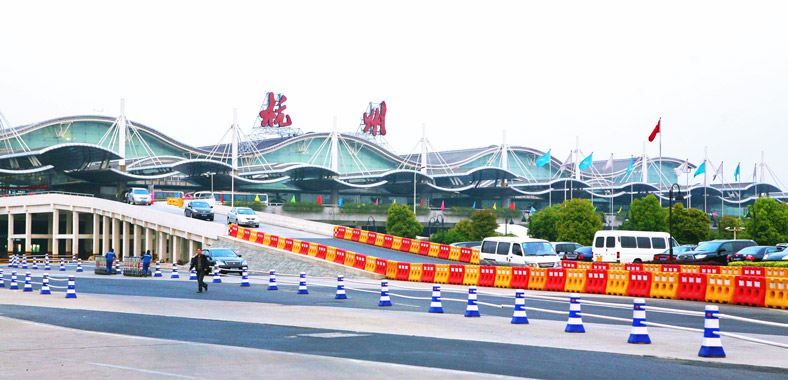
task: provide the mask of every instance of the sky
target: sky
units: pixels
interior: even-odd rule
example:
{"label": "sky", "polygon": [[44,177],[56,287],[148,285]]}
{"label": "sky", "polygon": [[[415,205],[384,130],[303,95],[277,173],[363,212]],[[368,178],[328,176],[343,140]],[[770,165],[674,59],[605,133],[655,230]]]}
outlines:
{"label": "sky", "polygon": [[[125,98],[127,117],[194,146],[217,144],[232,121],[232,110],[237,107],[240,127],[251,130],[266,92],[285,93],[293,126],[305,131],[329,132],[336,116],[340,133],[356,131],[369,102],[387,101],[387,141],[399,155],[409,153],[421,137],[422,125],[436,150],[449,150],[501,144],[504,129],[508,144],[550,151],[563,161],[578,141],[585,155],[593,152],[595,161],[643,155],[643,143],[661,117],[663,156],[703,162],[705,146],[713,168],[724,162],[725,177],[732,179],[735,166],[741,161],[743,181],[750,181],[753,167],[764,151],[767,164],[780,181],[788,184],[788,154],[784,148],[788,125],[788,1],[766,1],[592,1],[283,1],[161,2],[11,1],[0,3],[0,110],[14,127],[68,115],[93,114],[118,116],[121,98]],[[657,141],[646,145],[649,157],[660,155]]]}

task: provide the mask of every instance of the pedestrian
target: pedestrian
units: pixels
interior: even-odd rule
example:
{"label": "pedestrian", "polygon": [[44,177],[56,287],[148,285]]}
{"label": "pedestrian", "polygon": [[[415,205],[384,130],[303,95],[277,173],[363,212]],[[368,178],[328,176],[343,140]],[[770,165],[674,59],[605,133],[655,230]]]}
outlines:
{"label": "pedestrian", "polygon": [[204,276],[209,273],[209,269],[210,265],[207,256],[202,255],[202,249],[197,249],[196,255],[191,259],[189,271],[196,268],[196,272],[198,284],[198,293],[202,293],[203,287],[207,293],[208,285],[204,281]]}
{"label": "pedestrian", "polygon": [[152,259],[152,256],[149,249],[142,256],[142,263],[143,275],[148,277],[149,273],[149,269],[150,263]]}
{"label": "pedestrian", "polygon": [[113,275],[113,262],[115,259],[116,255],[114,251],[114,249],[110,248],[108,252],[106,254],[106,265],[107,273],[111,275],[112,273]]}

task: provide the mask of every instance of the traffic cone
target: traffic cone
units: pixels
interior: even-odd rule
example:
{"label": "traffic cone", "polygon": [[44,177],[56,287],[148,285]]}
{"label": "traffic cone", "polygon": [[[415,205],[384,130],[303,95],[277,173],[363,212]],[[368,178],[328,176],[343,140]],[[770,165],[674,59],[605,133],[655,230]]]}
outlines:
{"label": "traffic cone", "polygon": [[16,271],[12,271],[11,278],[11,282],[9,288],[11,290],[17,290],[19,289],[17,281]]}
{"label": "traffic cone", "polygon": [[32,261],[32,269],[37,270],[38,268],[37,261],[38,260],[34,259]]}
{"label": "traffic cone", "polygon": [[213,269],[213,276],[212,283],[222,283],[221,277],[220,276],[220,272],[217,266],[214,266]]}
{"label": "traffic cone", "polygon": [[116,260],[115,263],[115,269],[116,273],[120,275],[121,274],[123,273],[122,268],[118,260]]}
{"label": "traffic cone", "polygon": [[570,308],[568,320],[565,332],[576,333],[584,333],[585,331],[582,320],[581,311],[580,297],[570,296]]}
{"label": "traffic cone", "polygon": [[50,263],[48,255],[45,257],[44,264],[44,270],[47,271],[51,270]]}
{"label": "traffic cone", "polygon": [[428,312],[431,313],[444,313],[442,306],[440,290],[440,285],[434,285],[432,291],[431,303]]}
{"label": "traffic cone", "polygon": [[31,275],[30,271],[26,273],[24,288],[23,286],[23,292],[32,292]]}
{"label": "traffic cone", "polygon": [[83,260],[79,259],[77,261],[77,265],[76,272],[83,272],[82,261]]}
{"label": "traffic cone", "polygon": [[465,317],[480,317],[480,315],[477,303],[477,290],[475,286],[470,286],[469,288],[467,308],[466,307]]}
{"label": "traffic cone", "polygon": [[72,262],[70,263],[75,263],[77,262],[76,253],[72,253]]}
{"label": "traffic cone", "polygon": [[160,265],[160,261],[157,261],[155,270],[154,277],[162,277],[162,275]]}
{"label": "traffic cone", "polygon": [[63,259],[61,257],[60,262],[59,271],[66,271],[66,270]]}
{"label": "traffic cone", "polygon": [[75,289],[75,283],[74,276],[70,274],[68,281],[68,286],[67,291],[65,295],[65,298],[77,298],[76,292]]}
{"label": "traffic cone", "polygon": [[715,305],[707,305],[705,308],[704,335],[701,348],[698,355],[702,357],[726,357],[721,341],[721,337],[717,334],[719,331],[719,316],[718,318],[719,308]]}
{"label": "traffic cone", "polygon": [[0,268],[0,288],[4,288],[5,286],[4,277],[2,268]]}
{"label": "traffic cone", "polygon": [[8,268],[13,268],[14,266],[15,255],[12,255],[9,259]]}
{"label": "traffic cone", "polygon": [[242,277],[240,285],[240,287],[250,287],[250,283],[248,279],[247,267],[243,267]]}
{"label": "traffic cone", "polygon": [[392,306],[391,300],[390,299],[388,285],[388,281],[383,280],[382,282],[381,280],[381,294],[379,304],[379,306],[383,307],[388,306]]}
{"label": "traffic cone", "polygon": [[40,294],[43,295],[51,294],[50,288],[49,285],[49,280],[48,273],[44,273],[43,276],[42,282],[42,286],[40,290]]}
{"label": "traffic cone", "polygon": [[196,270],[194,269],[193,268],[190,272],[190,275],[189,280],[197,280]]}
{"label": "traffic cone", "polygon": [[639,344],[649,344],[652,343],[648,334],[647,327],[643,322],[646,322],[645,300],[641,298],[634,299],[633,319],[631,333],[628,340],[628,343]]}
{"label": "traffic cone", "polygon": [[337,289],[335,297],[335,299],[347,299],[347,296],[345,291],[344,282],[344,276],[342,275],[338,275],[337,280]]}
{"label": "traffic cone", "polygon": [[22,269],[28,269],[28,267],[26,255],[23,255],[22,258]]}
{"label": "traffic cone", "polygon": [[513,324],[529,324],[525,308],[524,290],[516,290],[515,299],[514,311],[513,316],[511,322]]}
{"label": "traffic cone", "polygon": [[275,270],[270,270],[269,275],[270,273],[269,280],[269,284],[267,290],[278,290],[278,286],[277,286]]}
{"label": "traffic cone", "polygon": [[300,275],[300,279],[299,286],[297,294],[308,294],[308,288],[307,290],[306,280],[305,276],[306,276],[305,272],[301,272]]}
{"label": "traffic cone", "polygon": [[178,279],[180,278],[178,272],[177,263],[173,262],[172,266],[171,279]]}

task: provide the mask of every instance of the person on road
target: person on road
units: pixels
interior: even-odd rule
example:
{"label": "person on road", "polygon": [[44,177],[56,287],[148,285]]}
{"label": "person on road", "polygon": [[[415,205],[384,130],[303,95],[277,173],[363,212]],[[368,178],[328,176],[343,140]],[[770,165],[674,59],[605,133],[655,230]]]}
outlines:
{"label": "person on road", "polygon": [[149,249],[142,256],[142,265],[143,273],[144,277],[149,275],[149,267],[151,262],[152,256]]}
{"label": "person on road", "polygon": [[207,256],[202,255],[202,249],[197,249],[196,255],[191,259],[189,271],[195,268],[197,277],[198,285],[198,293],[202,293],[203,287],[207,293],[208,285],[204,281],[204,276],[209,273],[209,269],[210,265]]}
{"label": "person on road", "polygon": [[116,255],[114,251],[114,249],[110,248],[108,252],[106,254],[106,269],[108,274],[113,274],[113,263],[115,259]]}

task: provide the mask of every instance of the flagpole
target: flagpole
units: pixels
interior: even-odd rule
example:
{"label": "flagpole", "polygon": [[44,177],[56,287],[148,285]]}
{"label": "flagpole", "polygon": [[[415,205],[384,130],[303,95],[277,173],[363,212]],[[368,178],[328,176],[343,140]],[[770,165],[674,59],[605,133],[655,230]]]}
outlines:
{"label": "flagpole", "polygon": [[660,197],[660,207],[662,207],[662,202],[664,197],[662,195],[663,188],[662,169],[662,135],[661,116],[658,122],[659,126],[660,124],[660,129],[659,133],[660,137],[659,148],[659,153],[660,157],[659,162],[659,171]]}
{"label": "flagpole", "polygon": [[549,174],[548,178],[549,190],[549,205],[551,208],[552,204],[552,169],[550,160],[548,160],[548,166]]}
{"label": "flagpole", "polygon": [[721,217],[724,217],[724,199],[725,195],[724,190],[725,190],[724,175],[724,161],[720,164],[721,170],[720,169],[721,176],[721,182],[722,186],[721,199]]}
{"label": "flagpole", "polygon": [[742,217],[741,212],[741,180],[740,165],[740,161],[737,166],[737,170],[739,171],[738,177],[737,175],[738,189],[739,207],[739,218],[741,218]]}

